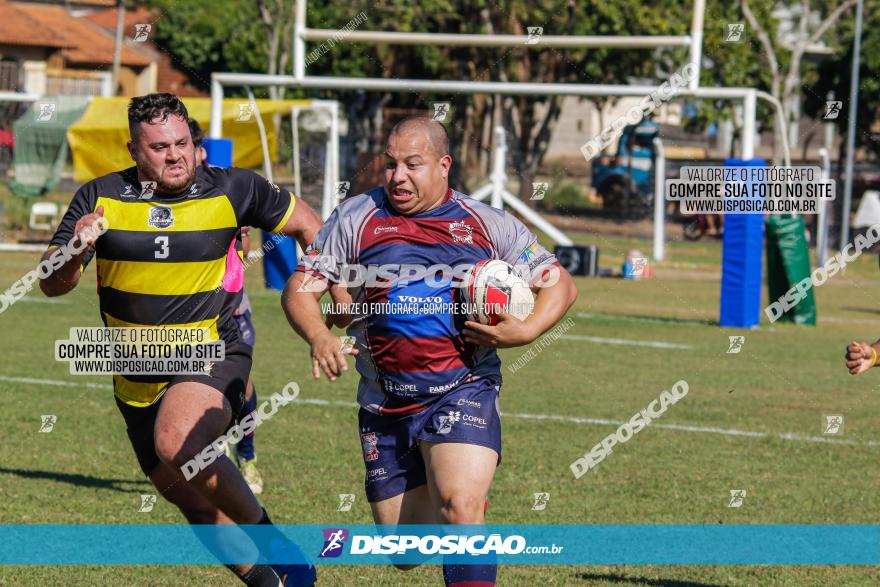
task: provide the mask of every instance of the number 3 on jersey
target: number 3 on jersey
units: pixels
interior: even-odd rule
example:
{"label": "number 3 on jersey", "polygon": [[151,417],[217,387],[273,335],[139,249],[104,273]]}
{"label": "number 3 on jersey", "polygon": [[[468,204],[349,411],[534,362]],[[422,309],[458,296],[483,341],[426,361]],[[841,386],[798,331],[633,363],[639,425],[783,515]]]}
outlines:
{"label": "number 3 on jersey", "polygon": [[169,236],[157,236],[154,241],[155,243],[159,245],[160,249],[154,252],[154,257],[158,259],[166,259],[169,255]]}

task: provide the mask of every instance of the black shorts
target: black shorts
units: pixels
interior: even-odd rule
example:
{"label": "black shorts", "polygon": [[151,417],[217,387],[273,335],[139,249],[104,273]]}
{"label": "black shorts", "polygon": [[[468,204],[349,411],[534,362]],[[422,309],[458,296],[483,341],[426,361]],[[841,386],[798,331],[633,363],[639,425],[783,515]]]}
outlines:
{"label": "black shorts", "polygon": [[[224,360],[214,364],[210,375],[185,374],[172,377],[165,389],[182,382],[196,382],[205,384],[217,390],[225,396],[233,410],[230,422],[239,418],[245,408],[245,393],[252,362],[251,347],[238,342],[227,345]],[[155,447],[154,426],[159,407],[164,396],[164,392],[155,403],[146,407],[137,407],[129,405],[116,398],[117,405],[126,423],[128,435],[140,466],[147,477],[160,462]]]}

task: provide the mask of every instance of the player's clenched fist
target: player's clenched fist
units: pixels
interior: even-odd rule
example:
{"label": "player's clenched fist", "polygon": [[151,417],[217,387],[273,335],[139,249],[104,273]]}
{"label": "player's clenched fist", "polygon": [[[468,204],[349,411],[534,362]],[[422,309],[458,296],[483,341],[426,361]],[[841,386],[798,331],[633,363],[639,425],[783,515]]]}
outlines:
{"label": "player's clenched fist", "polygon": [[74,233],[78,238],[77,249],[84,251],[88,251],[95,243],[100,235],[106,232],[107,221],[104,217],[104,210],[103,206],[98,206],[94,212],[83,216],[77,221],[74,229]]}
{"label": "player's clenched fist", "polygon": [[311,344],[311,349],[313,372],[313,377],[319,380],[322,369],[331,382],[335,379],[348,369],[345,354],[357,355],[359,351],[348,344],[344,344],[343,339],[327,331],[326,333],[315,339]]}
{"label": "player's clenched fist", "polygon": [[857,375],[873,367],[877,362],[878,358],[878,354],[874,347],[865,342],[857,342],[853,341],[847,347],[846,358],[847,362],[846,364],[851,375]]}

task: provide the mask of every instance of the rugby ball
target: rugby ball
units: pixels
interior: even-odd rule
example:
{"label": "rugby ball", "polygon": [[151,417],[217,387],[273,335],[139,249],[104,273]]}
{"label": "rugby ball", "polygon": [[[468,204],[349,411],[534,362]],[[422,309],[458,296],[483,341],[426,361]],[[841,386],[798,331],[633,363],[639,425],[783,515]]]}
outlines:
{"label": "rugby ball", "polygon": [[507,312],[521,320],[525,320],[532,312],[534,307],[534,297],[527,283],[518,275],[513,266],[501,260],[483,260],[474,265],[463,277],[461,297],[468,320],[491,325],[498,324],[498,313]]}

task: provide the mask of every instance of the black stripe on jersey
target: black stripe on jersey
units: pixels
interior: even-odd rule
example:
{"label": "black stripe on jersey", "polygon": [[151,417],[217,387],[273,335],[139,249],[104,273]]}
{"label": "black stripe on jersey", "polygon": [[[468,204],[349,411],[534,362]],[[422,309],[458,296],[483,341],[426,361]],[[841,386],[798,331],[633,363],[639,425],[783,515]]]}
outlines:
{"label": "black stripe on jersey", "polygon": [[[237,227],[198,231],[172,232],[154,231],[148,232],[116,230],[112,228],[97,241],[96,250],[99,258],[114,261],[191,262],[212,261],[226,256],[230,245],[238,232]],[[174,271],[174,267],[169,267],[170,272]]]}
{"label": "black stripe on jersey", "polygon": [[150,325],[182,324],[208,320],[220,315],[228,298],[234,295],[221,290],[196,293],[184,296],[178,295],[159,295],[131,293],[103,286],[100,290],[100,310],[119,320],[130,323]]}

